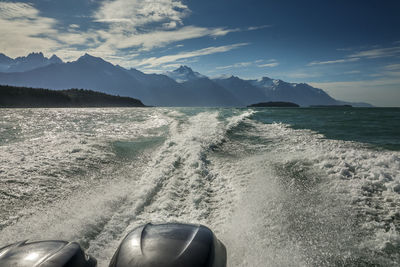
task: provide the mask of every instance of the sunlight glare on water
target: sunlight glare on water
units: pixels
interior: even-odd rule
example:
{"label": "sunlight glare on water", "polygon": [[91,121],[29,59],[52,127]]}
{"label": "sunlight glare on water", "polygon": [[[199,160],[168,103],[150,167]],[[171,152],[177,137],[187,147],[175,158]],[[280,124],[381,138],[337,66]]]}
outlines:
{"label": "sunlight glare on water", "polygon": [[1,110],[0,155],[1,168],[0,175],[0,245],[27,239],[61,239],[78,241],[88,252],[97,258],[100,266],[106,266],[122,238],[133,228],[147,222],[177,222],[200,223],[209,226],[228,248],[228,266],[396,266],[399,262],[400,237],[398,232],[400,217],[400,155],[393,145],[390,150],[347,138],[341,140],[331,133],[324,132],[319,125],[301,125],[283,120],[286,111],[256,111],[244,109],[216,109],[184,108],[176,109],[146,108],[142,109],[35,109]]}

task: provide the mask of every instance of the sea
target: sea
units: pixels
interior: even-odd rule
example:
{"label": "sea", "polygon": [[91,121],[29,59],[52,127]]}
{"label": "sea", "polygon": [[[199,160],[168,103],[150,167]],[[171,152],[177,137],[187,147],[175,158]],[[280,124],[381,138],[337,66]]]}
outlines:
{"label": "sea", "polygon": [[60,239],[79,242],[86,251],[97,259],[100,267],[107,266],[119,243],[128,232],[138,226],[147,223],[178,222],[207,225],[226,246],[228,255],[228,266],[400,266],[400,108],[153,108],[0,109],[0,247],[23,240]]}

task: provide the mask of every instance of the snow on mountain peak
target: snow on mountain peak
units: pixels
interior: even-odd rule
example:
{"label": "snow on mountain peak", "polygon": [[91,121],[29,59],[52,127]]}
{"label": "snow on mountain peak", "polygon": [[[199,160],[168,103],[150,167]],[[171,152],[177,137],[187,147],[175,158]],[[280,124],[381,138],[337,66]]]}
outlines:
{"label": "snow on mountain peak", "polygon": [[185,65],[181,65],[178,69],[174,70],[174,72],[179,73],[193,73],[193,70],[189,67]]}
{"label": "snow on mountain peak", "polygon": [[37,68],[44,67],[51,64],[58,63],[62,63],[61,59],[54,55],[50,58],[45,57],[42,52],[33,52],[25,56],[18,57],[14,59],[8,57],[2,54],[0,56],[0,65],[1,63],[0,70],[2,72],[23,72],[32,70]]}
{"label": "snow on mountain peak", "polygon": [[278,80],[274,80],[268,77],[262,77],[262,78],[257,80],[253,80],[252,79],[251,84],[258,87],[269,88],[273,87],[273,86],[278,84],[279,83]]}
{"label": "snow on mountain peak", "polygon": [[189,67],[184,65],[181,65],[179,68],[173,71],[167,72],[165,74],[176,81],[177,82],[182,83],[188,81],[195,80],[203,78],[206,78],[206,76],[194,71]]}

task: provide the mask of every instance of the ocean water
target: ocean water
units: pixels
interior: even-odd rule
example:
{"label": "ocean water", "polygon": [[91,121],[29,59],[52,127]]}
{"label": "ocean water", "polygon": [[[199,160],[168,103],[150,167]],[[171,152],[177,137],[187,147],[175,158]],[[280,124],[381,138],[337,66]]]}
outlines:
{"label": "ocean water", "polygon": [[133,228],[147,222],[177,222],[200,223],[209,226],[226,246],[228,251],[228,266],[400,266],[400,109],[361,108],[227,109],[196,108],[108,108],[104,109],[0,109],[0,246],[26,239],[61,239],[77,241],[91,254],[97,258],[100,266],[107,266],[121,239]]}

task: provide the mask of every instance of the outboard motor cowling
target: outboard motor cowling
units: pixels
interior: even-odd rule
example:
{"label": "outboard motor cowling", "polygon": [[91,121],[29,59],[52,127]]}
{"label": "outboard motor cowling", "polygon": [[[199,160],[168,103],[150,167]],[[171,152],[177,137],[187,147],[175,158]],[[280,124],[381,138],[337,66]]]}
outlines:
{"label": "outboard motor cowling", "polygon": [[33,266],[38,267],[94,267],[97,265],[97,261],[93,258],[85,254],[79,244],[75,242],[49,240],[47,241],[40,241],[30,242],[24,241],[0,248],[0,267],[31,267]]}
{"label": "outboard motor cowling", "polygon": [[157,224],[159,225],[147,224],[139,227],[130,232],[123,240],[111,261],[109,267],[226,267],[226,247],[218,240],[210,229],[202,225],[197,225],[173,223],[168,224]]}

